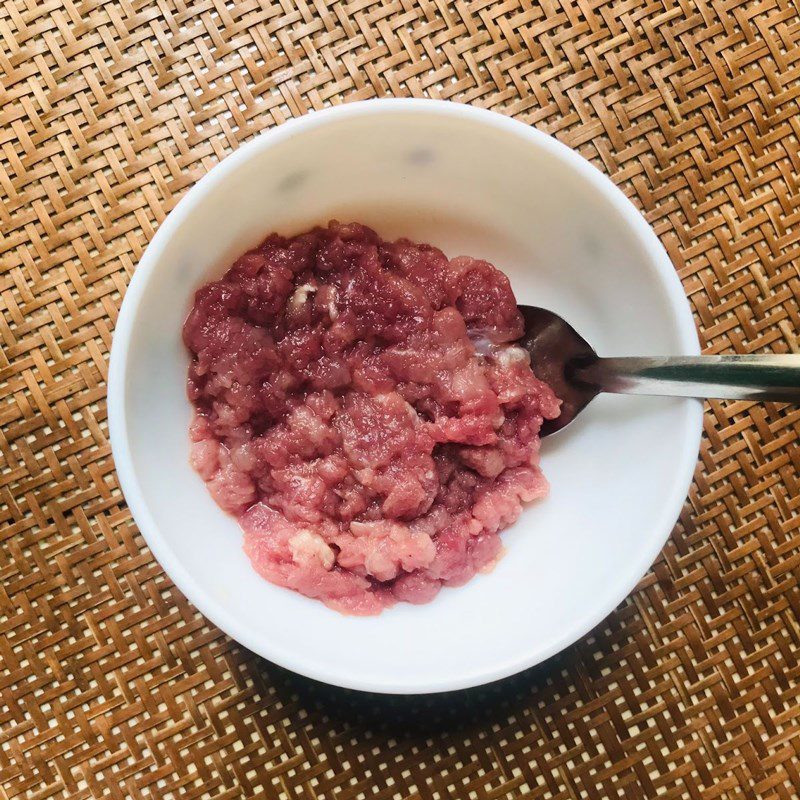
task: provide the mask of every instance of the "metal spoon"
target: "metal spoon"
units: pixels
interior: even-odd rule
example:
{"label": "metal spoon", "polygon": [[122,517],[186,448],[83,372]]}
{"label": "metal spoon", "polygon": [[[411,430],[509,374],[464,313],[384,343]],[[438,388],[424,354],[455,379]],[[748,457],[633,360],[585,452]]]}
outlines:
{"label": "metal spoon", "polygon": [[519,344],[528,351],[537,377],[549,384],[562,401],[561,414],[557,419],[544,421],[541,434],[545,436],[565,428],[599,392],[686,397],[800,402],[800,354],[601,358],[589,344],[561,316],[542,308],[519,305],[525,324],[525,332]]}

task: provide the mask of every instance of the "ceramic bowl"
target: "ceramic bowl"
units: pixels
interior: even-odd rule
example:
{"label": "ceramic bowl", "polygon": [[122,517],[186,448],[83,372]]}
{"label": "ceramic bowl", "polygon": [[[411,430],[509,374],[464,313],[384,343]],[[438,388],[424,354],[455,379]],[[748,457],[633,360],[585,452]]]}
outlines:
{"label": "ceramic bowl", "polygon": [[416,100],[382,100],[352,104],[307,115],[258,136],[221,162],[191,189],[161,225],[138,266],[124,300],[113,341],[108,396],[112,447],[122,488],[147,545],[179,588],[211,621],[252,651],[295,672],[342,687],[393,693],[423,693],[470,687],[507,676],[544,660],[589,632],[623,600],[655,560],[678,516],[695,467],[701,430],[701,404],[692,400],[601,395],[569,429],[545,441],[541,464],[552,486],[549,497],[528,507],[503,536],[506,553],[494,570],[457,589],[445,589],[428,606],[399,605],[374,618],[347,617],[258,577],[244,555],[238,523],[218,508],[188,463],[190,407],[185,390],[188,355],[181,342],[181,327],[196,287],[221,273],[240,254],[274,231],[290,235],[332,219],[365,222],[386,238],[404,236],[439,246],[450,256],[464,254],[487,259],[508,274],[519,301],[551,308],[569,321],[604,355],[697,354],[698,340],[687,300],[667,254],[642,216],[609,179],[573,151],[543,133],[498,114],[454,103]]}

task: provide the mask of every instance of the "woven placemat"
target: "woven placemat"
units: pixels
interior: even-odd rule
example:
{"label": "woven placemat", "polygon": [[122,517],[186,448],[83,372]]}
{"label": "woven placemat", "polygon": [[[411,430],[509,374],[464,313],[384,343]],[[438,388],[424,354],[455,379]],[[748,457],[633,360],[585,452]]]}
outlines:
{"label": "woven placemat", "polygon": [[246,651],[209,624],[176,590],[147,549],[123,501],[110,455],[104,394],[111,334],[129,277],[154,231],[190,184],[254,133],[324,105],[377,96],[431,96],[493,108],[554,134],[606,171],[645,213],[669,251],[691,299],[706,352],[797,351],[800,244],[800,13],[792,0],[552,0],[280,2],[192,0],[7,0],[0,7],[0,337],[0,798],[426,798],[791,798],[800,786],[800,485],[799,411],[772,404],[710,403],[696,481],[670,542],[635,592],[595,632],[547,663],[495,686],[446,696],[399,700],[331,689],[291,675]]}

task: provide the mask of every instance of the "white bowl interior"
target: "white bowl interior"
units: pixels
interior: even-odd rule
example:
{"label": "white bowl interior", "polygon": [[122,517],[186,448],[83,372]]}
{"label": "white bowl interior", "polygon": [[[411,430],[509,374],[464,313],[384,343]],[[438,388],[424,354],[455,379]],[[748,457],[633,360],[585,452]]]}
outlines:
{"label": "white bowl interior", "polygon": [[615,606],[647,569],[675,521],[697,450],[699,412],[694,401],[623,397],[599,397],[569,430],[545,442],[542,463],[552,487],[550,497],[530,507],[504,537],[507,553],[491,574],[478,576],[463,588],[444,590],[432,604],[419,607],[402,604],[375,618],[350,618],[258,578],[243,553],[237,523],[219,510],[188,463],[189,404],[184,391],[188,358],[181,342],[181,327],[194,289],[272,231],[291,234],[332,218],[365,222],[386,238],[402,236],[439,245],[447,254],[486,257],[509,275],[519,301],[549,307],[567,318],[603,355],[692,353],[697,345],[686,304],[658,241],[610,183],[545,136],[532,136],[515,123],[488,123],[489,115],[398,104],[363,113],[318,115],[245,148],[202,181],[166,222],[143,261],[126,329],[115,343],[115,357],[124,361],[124,393],[110,395],[116,451],[124,487],[138,521],[156,555],[193,602],[227,632],[257,652],[292,669],[340,685],[384,691],[429,691],[466,686],[509,674],[554,653],[584,633]]}

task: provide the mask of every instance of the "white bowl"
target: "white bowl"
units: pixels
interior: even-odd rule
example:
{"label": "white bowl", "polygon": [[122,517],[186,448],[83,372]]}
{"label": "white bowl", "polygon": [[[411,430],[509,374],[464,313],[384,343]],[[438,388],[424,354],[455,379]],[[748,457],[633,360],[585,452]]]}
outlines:
{"label": "white bowl", "polygon": [[701,429],[701,403],[689,400],[600,396],[569,429],[545,442],[541,464],[552,485],[551,496],[533,505],[503,535],[507,553],[491,574],[478,576],[461,588],[445,590],[428,606],[399,605],[374,618],[347,617],[258,577],[243,552],[238,524],[217,507],[188,463],[190,407],[185,390],[188,356],[181,342],[181,327],[195,289],[272,231],[293,234],[332,218],[367,223],[385,238],[403,236],[440,246],[448,255],[466,254],[490,260],[509,275],[519,301],[551,308],[569,320],[603,355],[696,354],[698,342],[688,303],[671,263],[655,235],[623,193],[580,156],[547,135],[498,114],[448,102],[381,99],[314,113],[261,135],[224,160],[191,189],[158,230],[137,269],[122,306],[112,348],[108,397],[112,447],[121,484],[135,519],[153,553],[183,593],[215,624],[251,650],[293,671],[339,686],[382,692],[421,693],[469,687],[507,676],[548,658],[589,631],[619,604],[651,565],[676,521],[695,466]]}

